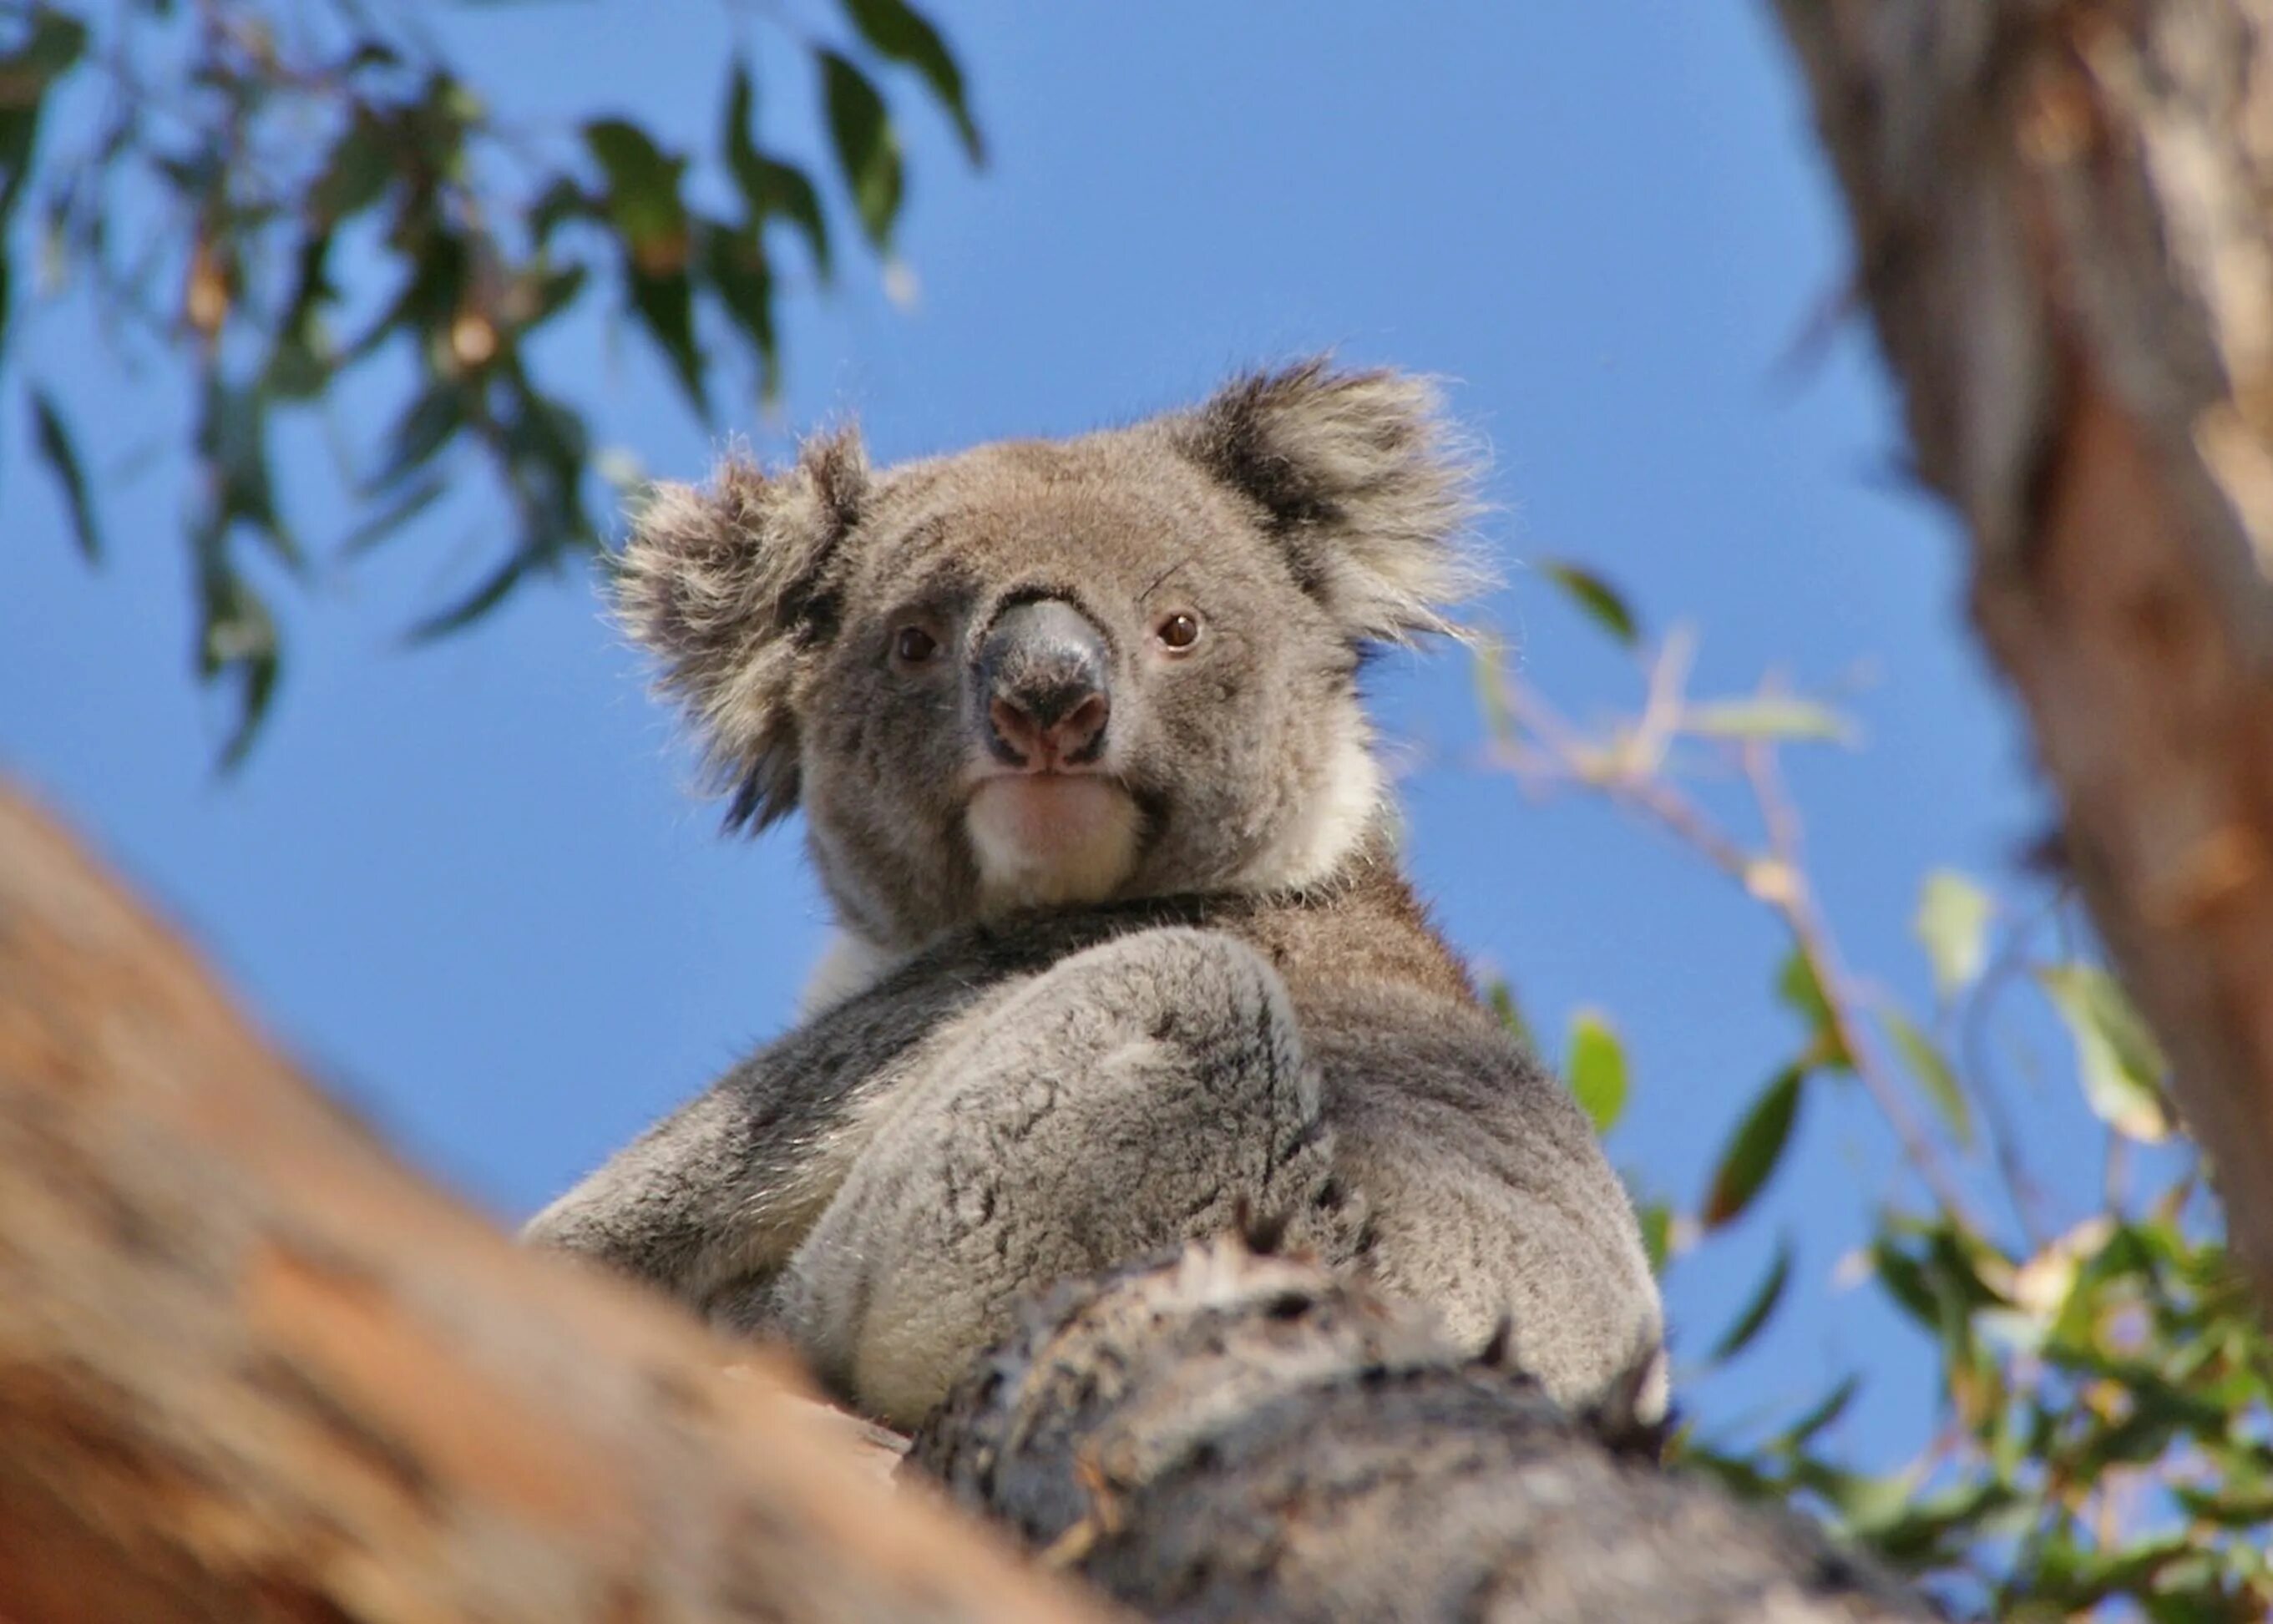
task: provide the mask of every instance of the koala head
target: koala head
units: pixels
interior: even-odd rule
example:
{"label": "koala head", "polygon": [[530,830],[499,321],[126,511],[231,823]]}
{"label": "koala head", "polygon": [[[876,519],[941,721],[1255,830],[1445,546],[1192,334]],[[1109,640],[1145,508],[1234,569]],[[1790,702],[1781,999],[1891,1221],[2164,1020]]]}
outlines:
{"label": "koala head", "polygon": [[661,486],[642,508],[615,576],[618,614],[701,730],[731,826],[760,828],[803,806],[819,871],[846,927],[881,948],[910,948],[942,930],[1024,907],[1224,889],[1266,890],[1318,883],[1357,856],[1378,820],[1383,792],[1354,681],[1367,648],[1447,628],[1443,610],[1474,581],[1460,550],[1470,479],[1425,384],[1389,372],[1340,372],[1317,361],[1236,380],[1197,408],[1071,440],[1010,442],[877,470],[849,431],[814,439],[778,474],[729,458],[708,490]]}

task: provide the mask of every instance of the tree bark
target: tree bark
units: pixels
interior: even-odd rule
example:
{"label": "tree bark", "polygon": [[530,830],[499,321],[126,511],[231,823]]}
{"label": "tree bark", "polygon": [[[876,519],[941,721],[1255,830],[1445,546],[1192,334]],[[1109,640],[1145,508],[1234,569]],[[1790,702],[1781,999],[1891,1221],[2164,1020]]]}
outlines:
{"label": "tree bark", "polygon": [[1073,1620],[1098,1613],[997,1551],[994,1539],[915,1491],[891,1492],[782,1367],[717,1343],[658,1300],[516,1248],[492,1226],[420,1182],[297,1078],[246,1028],[189,954],[22,804],[0,794],[0,1618],[11,1622],[236,1620]]}
{"label": "tree bark", "polygon": [[1777,0],[1853,218],[1860,286],[1905,399],[1919,474],[1954,505],[1972,536],[1972,613],[1986,647],[2024,701],[2040,760],[2063,805],[2063,852],[2118,968],[2169,1051],[2179,1111],[2211,1160],[2235,1246],[2273,1304],[2273,12],[2249,0]]}
{"label": "tree bark", "polygon": [[1817,1622],[1932,1618],[1928,1609],[1794,1516],[1736,1507],[1714,1487],[1614,1456],[1524,1378],[1452,1350],[1423,1323],[1300,1261],[1257,1255],[1232,1238],[1169,1260],[1061,1287],[1027,1313],[1024,1327],[968,1376],[917,1439],[911,1462],[941,1478],[960,1501],[1005,1520],[1031,1545],[1147,1616],[1187,1620],[1481,1620],[1588,1624],[1600,1620]]}

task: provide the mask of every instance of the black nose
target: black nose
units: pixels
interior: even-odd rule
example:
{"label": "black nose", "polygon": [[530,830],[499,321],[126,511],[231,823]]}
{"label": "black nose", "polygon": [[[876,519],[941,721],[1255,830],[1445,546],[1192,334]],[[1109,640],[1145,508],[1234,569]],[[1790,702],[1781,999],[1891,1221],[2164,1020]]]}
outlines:
{"label": "black nose", "polygon": [[984,733],[991,754],[1001,764],[1033,772],[1089,765],[1102,754],[1110,708],[1108,685],[1109,652],[1101,633],[1079,610],[1062,600],[1042,599],[1016,603],[997,616],[979,651],[975,673]]}

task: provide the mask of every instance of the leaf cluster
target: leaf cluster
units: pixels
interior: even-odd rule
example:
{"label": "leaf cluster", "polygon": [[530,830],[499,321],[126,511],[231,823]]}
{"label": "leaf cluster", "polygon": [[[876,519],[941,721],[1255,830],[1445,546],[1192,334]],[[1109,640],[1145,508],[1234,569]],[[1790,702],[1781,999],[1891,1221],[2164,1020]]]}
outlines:
{"label": "leaf cluster", "polygon": [[[906,183],[889,76],[904,73],[943,109],[973,162],[983,153],[962,72],[938,30],[904,0],[840,0],[834,43],[784,33],[820,82],[834,172],[825,182],[761,140],[749,55],[727,64],[711,150],[677,153],[632,117],[595,117],[566,132],[523,131],[493,111],[477,79],[433,40],[433,5],[378,13],[360,1],[134,0],[112,8],[38,1],[0,14],[0,379],[27,400],[35,452],[57,485],[77,546],[91,562],[103,559],[107,445],[96,459],[56,378],[26,376],[6,341],[37,304],[26,293],[86,291],[123,364],[188,377],[191,480],[185,534],[196,595],[196,672],[236,698],[224,763],[242,759],[267,709],[283,665],[277,612],[247,553],[287,580],[386,543],[482,468],[509,513],[506,541],[469,589],[422,617],[410,634],[431,638],[479,621],[526,580],[602,548],[593,411],[564,387],[559,355],[539,341],[567,312],[606,300],[645,337],[704,423],[715,421],[716,362],[745,363],[763,400],[780,386],[779,305],[791,242],[818,283],[833,274],[836,212],[849,213],[874,255],[892,254]],[[319,551],[304,542],[274,474],[280,423],[350,399],[376,432],[348,432],[341,474],[355,518],[347,533]],[[726,207],[698,202],[694,170],[715,169]]]}

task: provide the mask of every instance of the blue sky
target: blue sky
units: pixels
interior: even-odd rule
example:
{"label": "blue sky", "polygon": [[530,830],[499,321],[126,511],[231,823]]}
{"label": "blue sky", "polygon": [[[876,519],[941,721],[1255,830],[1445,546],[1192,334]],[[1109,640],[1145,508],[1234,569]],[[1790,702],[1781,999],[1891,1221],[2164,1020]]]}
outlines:
{"label": "blue sky", "polygon": [[[1318,348],[1445,374],[1456,409],[1493,447],[1491,540],[1511,584],[1486,606],[1534,683],[1582,716],[1632,702],[1631,670],[1521,560],[1581,558],[1631,587],[1652,624],[1701,627],[1700,689],[1741,689],[1774,667],[1804,685],[1852,685],[1864,745],[1793,761],[1827,905],[1865,972],[1922,1002],[1926,971],[1906,928],[1921,877],[1936,864],[1999,875],[2045,818],[2012,716],[1963,633],[1957,542],[1945,518],[1890,478],[1901,452],[1892,396],[1863,333],[1849,328],[1799,369],[1785,360],[1843,271],[1843,225],[1765,8],[1626,0],[1578,5],[1230,6],[1185,2],[1149,7],[971,5],[939,12],[969,71],[994,161],[971,174],[931,109],[910,114],[911,194],[903,239],[921,296],[902,310],[858,257],[826,296],[793,277],[783,308],[789,376],[781,421],[737,420],[762,451],[797,424],[856,411],[887,460],[1009,434],[1066,432],[1193,400],[1234,366]],[[783,1022],[824,924],[792,834],[728,843],[687,790],[691,761],[581,579],[533,587],[469,637],[406,652],[400,628],[480,575],[506,528],[478,498],[287,601],[294,658],[266,738],[236,780],[209,771],[226,717],[190,684],[180,462],[129,465],[186,420],[182,379],[96,365],[84,308],[67,301],[26,328],[19,355],[69,402],[103,489],[112,558],[100,573],[79,563],[13,393],[0,421],[0,760],[86,829],[196,935],[279,1039],[442,1178],[502,1216],[524,1214]],[[1768,986],[1781,945],[1765,917],[1690,857],[1593,804],[1534,805],[1475,761],[1482,733],[1467,664],[1450,651],[1383,662],[1377,712],[1416,765],[1405,787],[1414,870],[1457,942],[1508,975],[1550,1036],[1583,1004],[1607,1007],[1629,1039],[1637,1091],[1612,1150],[1648,1184],[1693,1205],[1728,1130],[1791,1044]],[[1677,1338],[1694,1353],[1718,1334],[1784,1230],[1800,1243],[1802,1298],[1744,1365],[1687,1396],[1709,1423],[1801,1400],[1852,1366],[1879,1376],[1844,1436],[1863,1460],[1889,1462],[1922,1441],[1933,1366],[1872,1293],[1826,1285],[1874,1198],[1899,1191],[1884,1133],[1853,1096],[1819,1090],[1770,1201],[1669,1280]],[[804,63],[756,8],[561,4],[453,12],[444,32],[503,109],[541,131],[618,111],[707,150],[730,52],[755,47],[768,138],[809,149],[816,130]],[[697,475],[716,449],[634,335],[596,318],[566,326],[549,354],[603,434],[658,473]],[[287,483],[311,535],[348,528],[320,433],[308,430]],[[2099,1141],[2069,1100],[2032,1111],[2033,1148],[2090,1185]],[[350,391],[332,429],[368,447],[385,427],[370,391]]]}

